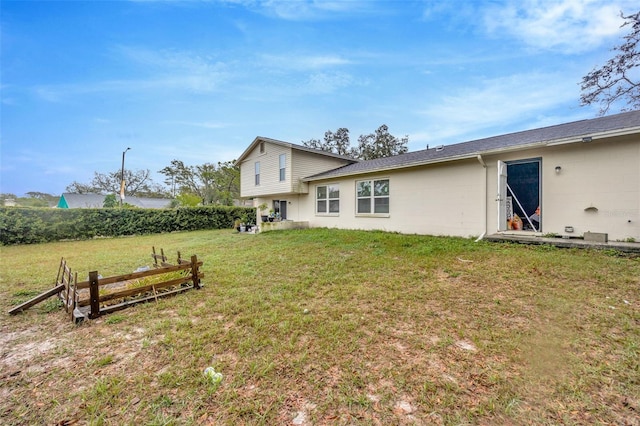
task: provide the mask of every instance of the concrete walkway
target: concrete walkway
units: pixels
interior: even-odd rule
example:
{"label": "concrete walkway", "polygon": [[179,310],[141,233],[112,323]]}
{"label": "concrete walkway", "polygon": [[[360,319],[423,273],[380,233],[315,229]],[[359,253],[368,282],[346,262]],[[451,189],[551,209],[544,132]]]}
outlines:
{"label": "concrete walkway", "polygon": [[550,238],[527,235],[501,234],[492,234],[483,239],[493,242],[510,242],[526,244],[539,244],[537,245],[548,244],[563,248],[579,248],[602,249],[611,249],[627,253],[635,253],[640,254],[640,243],[636,242],[624,242],[610,241],[606,243],[602,243],[587,241],[577,238]]}

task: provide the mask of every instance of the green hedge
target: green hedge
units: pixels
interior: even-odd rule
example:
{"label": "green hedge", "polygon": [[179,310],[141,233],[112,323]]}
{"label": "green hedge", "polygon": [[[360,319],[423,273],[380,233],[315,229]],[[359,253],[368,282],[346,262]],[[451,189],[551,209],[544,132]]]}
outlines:
{"label": "green hedge", "polygon": [[171,209],[120,209],[116,208],[94,209],[57,209],[0,207],[0,244],[5,245],[38,243],[63,240],[89,239],[96,237],[107,237],[161,233],[166,232],[232,228],[235,218],[255,215],[255,209],[243,207],[209,206]]}

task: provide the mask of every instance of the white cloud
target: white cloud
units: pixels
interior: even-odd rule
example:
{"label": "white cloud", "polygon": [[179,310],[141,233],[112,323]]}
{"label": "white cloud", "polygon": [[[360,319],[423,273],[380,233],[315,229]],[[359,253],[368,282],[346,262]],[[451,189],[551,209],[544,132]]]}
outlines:
{"label": "white cloud", "polygon": [[[278,78],[279,90],[288,90],[280,84],[285,81],[306,81],[303,85],[292,83],[287,85],[292,92],[301,90],[305,93],[326,93],[351,84],[353,79],[348,73],[329,70],[354,64],[351,60],[335,54],[293,54],[279,55],[259,54],[255,63],[245,62],[240,66],[217,61],[214,55],[202,55],[195,52],[168,50],[154,50],[130,46],[119,46],[114,50],[117,58],[125,58],[127,67],[133,67],[140,77],[127,79],[38,86],[31,89],[37,97],[49,102],[63,102],[74,96],[105,93],[129,93],[178,91],[208,94],[229,87],[233,80],[243,79],[252,68],[258,67],[262,70],[292,74],[289,79]],[[251,88],[253,79],[249,79],[247,82]],[[265,87],[261,86],[259,90],[264,91]]]}
{"label": "white cloud", "polygon": [[171,124],[175,124],[188,126],[193,127],[197,127],[209,129],[220,129],[228,126],[222,123],[212,122],[201,122],[179,121],[167,121],[164,123]]}
{"label": "white cloud", "polygon": [[331,93],[341,88],[350,86],[355,82],[351,75],[344,73],[336,72],[334,73],[317,73],[310,75],[305,85],[304,90],[310,93]]}
{"label": "white cloud", "polygon": [[519,74],[480,81],[474,86],[463,87],[435,102],[420,112],[425,119],[427,128],[423,131],[411,134],[411,142],[418,142],[422,145],[429,143],[433,144],[450,143],[486,136],[489,129],[498,129],[502,132],[506,123],[513,125],[526,123],[526,128],[533,128],[547,119],[542,116],[560,105],[576,104],[578,86],[571,80],[571,76],[565,76],[558,74],[531,73],[529,74]]}
{"label": "white cloud", "polygon": [[[335,18],[335,14],[340,13],[344,14],[355,12],[363,12],[375,5],[375,2],[357,0],[345,1],[315,0],[300,0],[296,1],[288,0],[265,0],[256,2],[261,10],[268,14],[273,15],[281,19],[290,20],[309,20],[322,19],[328,17]],[[240,3],[249,4],[247,3],[255,4],[255,2],[246,2],[240,1]]]}
{"label": "white cloud", "polygon": [[423,9],[421,18],[426,21],[437,20],[441,21],[444,16],[449,25],[451,25],[458,29],[473,25],[477,19],[479,13],[478,10],[482,6],[480,2],[448,1],[436,0],[423,0],[422,7]]}
{"label": "white cloud", "polygon": [[216,87],[211,80],[197,76],[172,76],[164,78],[154,78],[134,80],[118,80],[69,84],[64,84],[41,86],[34,87],[32,91],[36,96],[45,101],[55,103],[62,103],[76,96],[93,95],[103,93],[138,93],[144,91],[156,91],[176,89],[188,90],[194,92],[207,92],[211,91]]}
{"label": "white cloud", "polygon": [[228,81],[232,74],[225,63],[216,60],[212,57],[200,55],[192,52],[176,51],[156,51],[148,49],[126,46],[120,46],[115,49],[119,58],[125,58],[128,62],[122,67],[143,66],[139,73],[144,75],[140,78],[118,79],[101,81],[37,86],[33,88],[33,93],[38,97],[49,102],[61,102],[70,97],[80,95],[115,92],[136,93],[146,91],[156,91],[177,90],[195,93],[208,93],[218,90]]}
{"label": "white cloud", "polygon": [[556,51],[564,53],[581,53],[598,47],[605,43],[609,43],[611,38],[620,34],[622,21],[619,13],[625,10],[629,11],[635,8],[630,0],[504,0],[503,2],[493,5],[482,12],[485,28],[490,33],[500,35],[505,33],[522,41],[532,48]]}
{"label": "white cloud", "polygon": [[259,56],[260,63],[264,66],[289,70],[314,70],[334,67],[352,64],[354,62],[336,55],[274,55],[264,54]]}
{"label": "white cloud", "polygon": [[0,93],[1,103],[4,105],[16,105],[16,103],[15,99],[10,97],[5,94],[12,89],[11,85],[4,84],[0,84]]}
{"label": "white cloud", "polygon": [[196,52],[175,50],[171,49],[154,50],[135,46],[129,46],[121,45],[114,48],[115,53],[133,62],[162,69],[183,70],[193,73],[205,73],[225,66],[222,62],[216,60],[216,56],[212,54],[208,54],[204,55]]}

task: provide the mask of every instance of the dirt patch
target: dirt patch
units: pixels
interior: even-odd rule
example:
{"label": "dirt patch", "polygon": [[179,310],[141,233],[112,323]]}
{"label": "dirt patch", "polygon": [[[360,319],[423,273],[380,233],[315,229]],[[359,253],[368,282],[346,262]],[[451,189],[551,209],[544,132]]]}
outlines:
{"label": "dirt patch", "polygon": [[26,364],[30,364],[31,369],[37,367],[31,362],[37,357],[43,356],[57,347],[63,339],[55,337],[50,337],[43,340],[38,330],[31,328],[24,331],[4,333],[0,338],[0,346],[3,350],[0,354],[0,375],[13,374],[14,371],[24,368]]}

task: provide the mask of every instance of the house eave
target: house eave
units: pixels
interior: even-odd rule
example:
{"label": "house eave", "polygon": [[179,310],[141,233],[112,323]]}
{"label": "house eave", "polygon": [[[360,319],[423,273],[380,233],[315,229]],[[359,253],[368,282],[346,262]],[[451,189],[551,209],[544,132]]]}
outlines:
{"label": "house eave", "polygon": [[300,151],[307,152],[319,155],[322,155],[355,163],[361,161],[352,157],[341,155],[326,151],[324,151],[295,144],[266,137],[258,136],[254,140],[244,152],[238,157],[237,162],[239,164],[244,161],[260,142],[265,142]]}
{"label": "house eave", "polygon": [[298,195],[307,194],[309,191],[283,191],[281,192],[262,193],[246,194],[241,194],[241,198],[245,199],[260,198],[270,198],[288,196],[294,196]]}
{"label": "house eave", "polygon": [[409,163],[405,163],[393,166],[383,167],[358,171],[332,174],[328,176],[307,177],[302,179],[303,182],[308,182],[352,176],[384,172],[422,166],[440,163],[463,160],[477,157],[477,153],[472,154],[468,154],[457,156],[438,159],[434,159],[425,161],[418,161]]}

